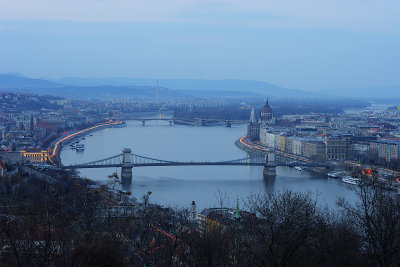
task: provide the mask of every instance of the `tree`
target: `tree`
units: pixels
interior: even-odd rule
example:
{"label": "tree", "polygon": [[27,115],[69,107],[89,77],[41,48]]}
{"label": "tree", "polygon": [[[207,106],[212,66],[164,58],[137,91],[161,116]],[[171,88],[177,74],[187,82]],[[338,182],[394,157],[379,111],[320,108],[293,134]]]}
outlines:
{"label": "tree", "polygon": [[248,203],[250,211],[255,213],[259,218],[251,228],[253,238],[255,239],[251,241],[257,244],[259,249],[255,250],[256,259],[258,259],[257,265],[264,265],[285,266],[292,265],[300,255],[299,253],[306,247],[310,247],[314,239],[314,228],[318,223],[320,215],[316,205],[316,200],[311,199],[310,194],[295,193],[288,190],[279,193],[273,192],[266,195],[254,195],[249,198]]}
{"label": "tree", "polygon": [[400,261],[400,202],[398,197],[392,192],[384,189],[384,188],[377,179],[372,179],[356,188],[358,197],[358,201],[353,205],[343,199],[338,200],[338,204],[342,209],[346,217],[355,227],[356,234],[361,243],[363,251],[366,257],[372,259],[374,263],[380,266],[397,266]]}

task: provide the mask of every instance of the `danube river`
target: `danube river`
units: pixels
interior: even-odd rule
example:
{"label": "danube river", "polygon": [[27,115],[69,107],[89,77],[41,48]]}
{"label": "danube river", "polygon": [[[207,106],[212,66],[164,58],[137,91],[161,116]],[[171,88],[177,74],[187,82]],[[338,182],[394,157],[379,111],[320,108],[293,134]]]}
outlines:
{"label": "danube river", "polygon": [[[337,197],[343,196],[352,201],[354,200],[354,194],[347,185],[342,184],[340,180],[330,179],[322,174],[313,174],[306,171],[301,172],[289,167],[277,167],[277,175],[275,179],[263,179],[263,167],[229,166],[187,166],[183,167],[144,167],[134,168],[132,185],[124,190],[130,191],[138,200],[149,191],[151,191],[150,201],[160,204],[175,207],[188,207],[193,199],[200,209],[209,207],[220,206],[221,198],[224,206],[234,207],[237,195],[243,201],[251,194],[264,193],[273,190],[282,190],[286,188],[303,192],[309,191],[322,203],[334,208]],[[127,128],[106,128],[92,133],[93,136],[86,135],[81,142],[85,144],[85,152],[77,152],[68,146],[62,149],[60,157],[64,165],[88,162],[109,157],[122,153],[122,148],[131,148],[133,153],[141,155],[165,160],[194,161],[216,161],[242,158],[247,156],[247,152],[243,151],[235,146],[234,142],[246,133],[246,125],[232,125],[231,129],[223,126],[203,127],[183,126],[179,125],[169,126],[168,122],[158,121],[147,121],[146,126],[142,126],[141,122],[127,121]],[[100,182],[108,182],[107,176],[121,169],[80,169],[81,176]]]}

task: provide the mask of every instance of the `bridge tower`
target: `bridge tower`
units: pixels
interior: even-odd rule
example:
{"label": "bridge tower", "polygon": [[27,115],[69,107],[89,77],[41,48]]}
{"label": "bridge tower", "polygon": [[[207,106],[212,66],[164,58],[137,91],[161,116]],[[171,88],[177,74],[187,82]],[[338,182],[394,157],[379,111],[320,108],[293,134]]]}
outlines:
{"label": "bridge tower", "polygon": [[197,119],[199,120],[196,120],[195,124],[196,122],[196,126],[205,126],[206,125],[206,121],[201,119]]}
{"label": "bridge tower", "polygon": [[265,178],[266,177],[275,177],[276,175],[276,171],[275,154],[273,153],[268,153],[265,157],[265,163],[263,173]]}
{"label": "bridge tower", "polygon": [[123,185],[130,185],[132,181],[132,176],[133,178],[132,171],[131,153],[131,149],[129,148],[124,148],[123,151],[123,156],[121,172],[121,180]]}

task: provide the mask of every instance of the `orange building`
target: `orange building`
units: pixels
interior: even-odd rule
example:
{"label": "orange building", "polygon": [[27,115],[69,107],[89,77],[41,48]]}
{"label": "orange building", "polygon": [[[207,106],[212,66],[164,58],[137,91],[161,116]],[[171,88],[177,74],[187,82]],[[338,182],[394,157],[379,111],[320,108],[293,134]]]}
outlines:
{"label": "orange building", "polygon": [[39,148],[30,148],[19,152],[21,153],[21,157],[26,159],[33,163],[46,163],[49,155],[47,150],[43,150]]}

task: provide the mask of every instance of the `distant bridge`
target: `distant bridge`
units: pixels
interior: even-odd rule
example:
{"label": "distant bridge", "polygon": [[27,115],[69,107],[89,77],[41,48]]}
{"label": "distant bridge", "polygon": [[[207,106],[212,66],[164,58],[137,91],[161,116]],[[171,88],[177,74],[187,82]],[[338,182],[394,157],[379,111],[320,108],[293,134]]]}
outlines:
{"label": "distant bridge", "polygon": [[300,161],[293,160],[289,162],[281,159],[282,157],[274,157],[276,156],[269,157],[263,154],[258,154],[244,158],[222,161],[171,161],[158,159],[139,155],[131,153],[131,149],[125,148],[122,154],[117,155],[103,159],[81,164],[70,165],[62,166],[63,169],[101,168],[109,168],[118,167],[122,168],[121,173],[121,177],[126,180],[132,180],[132,167],[150,167],[173,166],[262,166],[266,168],[273,169],[277,166],[285,166],[292,167],[296,166],[307,167],[331,167],[327,164],[324,164]]}
{"label": "distant bridge", "polygon": [[171,127],[173,123],[174,124],[186,124],[200,126],[206,126],[208,122],[209,123],[213,122],[217,122],[225,124],[226,127],[231,127],[232,122],[233,123],[246,123],[249,121],[247,120],[237,120],[217,119],[209,119],[197,118],[189,119],[181,118],[183,119],[175,118],[129,118],[129,120],[137,121],[141,121],[143,126],[145,126],[146,121],[168,121]]}

